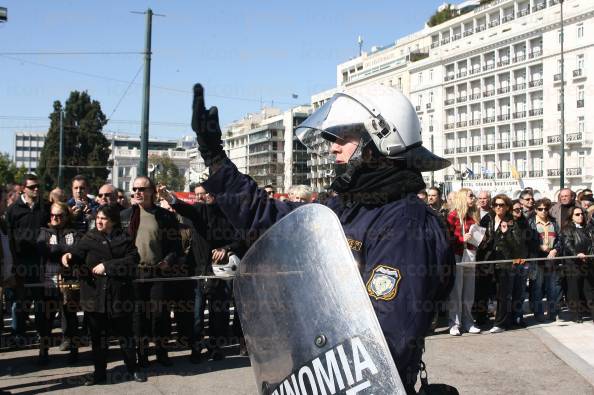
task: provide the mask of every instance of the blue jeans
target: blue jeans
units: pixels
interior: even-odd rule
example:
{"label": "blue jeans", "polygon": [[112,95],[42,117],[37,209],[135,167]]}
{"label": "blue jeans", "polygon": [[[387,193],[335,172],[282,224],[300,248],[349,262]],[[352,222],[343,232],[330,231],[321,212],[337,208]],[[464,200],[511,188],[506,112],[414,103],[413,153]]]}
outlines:
{"label": "blue jeans", "polygon": [[558,314],[561,295],[561,286],[559,276],[553,261],[546,261],[543,263],[534,263],[531,268],[531,307],[535,317],[544,316],[545,305],[543,298],[546,294],[546,305],[549,318],[555,318]]}

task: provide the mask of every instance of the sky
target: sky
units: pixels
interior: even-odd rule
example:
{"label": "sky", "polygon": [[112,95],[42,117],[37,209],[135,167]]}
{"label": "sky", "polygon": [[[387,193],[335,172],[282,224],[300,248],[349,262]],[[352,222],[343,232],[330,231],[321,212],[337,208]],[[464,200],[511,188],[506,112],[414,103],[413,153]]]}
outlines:
{"label": "sky", "polygon": [[161,16],[153,16],[150,112],[150,137],[172,139],[193,134],[189,124],[191,116],[192,85],[199,81],[205,86],[206,106],[217,105],[223,126],[265,106],[273,105],[285,109],[310,102],[311,95],[336,86],[336,65],[358,55],[357,37],[362,35],[364,52],[374,45],[388,45],[398,38],[419,30],[443,0],[375,0],[277,1],[263,0],[243,1],[155,0],[151,1],[91,0],[0,0],[0,6],[8,8],[8,22],[0,25],[0,152],[13,153],[14,131],[47,131],[52,104],[56,99],[64,102],[72,90],[87,91],[92,99],[100,101],[103,111],[110,120],[104,130],[140,136],[146,15],[131,12],[144,12],[149,8]]}

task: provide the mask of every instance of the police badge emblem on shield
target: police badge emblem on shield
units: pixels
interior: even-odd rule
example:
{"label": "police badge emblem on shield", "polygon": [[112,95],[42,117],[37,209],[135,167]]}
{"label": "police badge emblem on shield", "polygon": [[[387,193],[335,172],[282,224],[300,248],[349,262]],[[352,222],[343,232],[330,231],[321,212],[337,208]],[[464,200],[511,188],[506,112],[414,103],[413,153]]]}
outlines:
{"label": "police badge emblem on shield", "polygon": [[373,270],[367,283],[367,288],[368,294],[377,300],[381,300],[388,301],[392,300],[396,297],[401,279],[400,270],[384,265],[379,265]]}

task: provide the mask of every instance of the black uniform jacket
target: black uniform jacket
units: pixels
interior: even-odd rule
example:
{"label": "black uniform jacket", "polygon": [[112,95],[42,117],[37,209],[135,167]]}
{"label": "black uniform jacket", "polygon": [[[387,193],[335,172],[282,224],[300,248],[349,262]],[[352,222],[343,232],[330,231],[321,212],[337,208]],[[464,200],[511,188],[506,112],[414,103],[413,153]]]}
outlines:
{"label": "black uniform jacket", "polygon": [[[133,310],[132,295],[132,283],[139,260],[138,252],[130,236],[121,229],[116,229],[108,236],[93,228],[80,240],[72,251],[73,257],[72,264],[80,265],[81,283],[81,304],[83,311],[88,312],[108,313],[113,316],[119,316],[131,314]],[[105,267],[105,275],[99,276],[93,274],[92,269],[101,262]]]}

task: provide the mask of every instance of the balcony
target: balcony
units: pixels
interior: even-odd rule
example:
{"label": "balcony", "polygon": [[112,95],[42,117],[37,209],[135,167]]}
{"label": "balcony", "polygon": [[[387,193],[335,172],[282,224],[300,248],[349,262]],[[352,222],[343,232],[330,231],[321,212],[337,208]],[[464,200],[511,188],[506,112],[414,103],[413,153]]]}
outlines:
{"label": "balcony", "polygon": [[551,144],[560,143],[561,139],[561,135],[552,135],[547,137],[547,143]]}
{"label": "balcony", "polygon": [[528,85],[530,88],[540,86],[544,85],[543,84],[543,80],[541,79],[537,79],[539,80],[533,80],[528,83]]}
{"label": "balcony", "polygon": [[480,93],[476,93],[469,96],[470,101],[471,100],[476,100],[480,99],[481,95]]}
{"label": "balcony", "polygon": [[453,41],[459,40],[462,36],[461,33],[455,33],[452,38],[452,42]]}
{"label": "balcony", "polygon": [[455,75],[453,74],[449,74],[444,77],[444,81],[447,82],[455,79]]}
{"label": "balcony", "polygon": [[469,125],[472,126],[480,125],[480,119],[472,119],[469,121]]}
{"label": "balcony", "polygon": [[486,30],[486,25],[480,25],[476,27],[475,30],[476,33]]}
{"label": "balcony", "polygon": [[541,10],[545,8],[546,8],[546,1],[544,2],[535,4],[532,8],[532,12],[536,12]]}
{"label": "balcony", "polygon": [[428,109],[428,110],[432,108],[432,103],[427,103],[426,105],[426,109]]}
{"label": "balcony", "polygon": [[493,115],[492,117],[487,117],[483,118],[483,123],[490,123],[495,122],[495,118],[496,119]]}
{"label": "balcony", "polygon": [[446,155],[450,155],[455,153],[455,148],[447,148],[444,150],[444,154]]}
{"label": "balcony", "polygon": [[509,92],[510,91],[510,87],[508,86],[504,87],[502,87],[497,89],[497,93],[500,94],[504,94]]}
{"label": "balcony", "polygon": [[490,63],[483,66],[483,71],[486,71],[491,70],[495,68],[495,63]]}
{"label": "balcony", "polygon": [[499,176],[500,179],[506,179],[510,177],[510,172],[501,172]]}
{"label": "balcony", "polygon": [[582,100],[577,100],[577,108],[583,108],[584,106],[584,99],[580,99]]}
{"label": "balcony", "polygon": [[466,71],[463,71],[459,72],[456,76],[458,77],[456,78],[461,78],[466,76],[467,74],[467,72]]}
{"label": "balcony", "polygon": [[456,123],[456,127],[460,128],[461,127],[466,127],[467,125],[467,121],[460,121]]}
{"label": "balcony", "polygon": [[494,150],[495,148],[495,144],[484,144],[483,146],[483,150]]}
{"label": "balcony", "polygon": [[467,151],[467,147],[457,147],[456,149],[456,153],[466,153]]}
{"label": "balcony", "polygon": [[510,15],[507,15],[503,17],[501,22],[504,23],[514,20],[514,15],[512,14],[508,14]]}
{"label": "balcony", "polygon": [[517,141],[513,141],[512,144],[514,148],[525,147],[526,145],[526,141],[524,140],[515,140]]}
{"label": "balcony", "polygon": [[421,111],[421,105],[416,105],[415,107],[416,111]]}
{"label": "balcony", "polygon": [[535,139],[530,139],[528,142],[529,145],[531,146],[535,146],[542,145],[543,141],[543,139],[542,138],[539,138]]}
{"label": "balcony", "polygon": [[500,23],[501,22],[497,19],[490,21],[488,25],[490,27],[495,27],[499,25]]}
{"label": "balcony", "polygon": [[558,111],[561,111],[562,106],[561,103],[558,103],[557,108]]}
{"label": "balcony", "polygon": [[462,103],[467,101],[467,96],[459,96],[461,97],[457,97],[456,100],[457,103]]}
{"label": "balcony", "polygon": [[449,106],[447,105],[451,105],[455,103],[455,99],[451,98],[453,99],[447,99],[444,101],[444,105]]}
{"label": "balcony", "polygon": [[515,119],[522,118],[526,117],[526,111],[521,111],[513,113],[513,118]]}
{"label": "balcony", "polygon": [[481,146],[479,145],[474,145],[476,146],[472,146],[468,147],[468,151],[471,152],[477,152],[481,150]]}
{"label": "balcony", "polygon": [[525,8],[517,12],[517,17],[522,17],[528,15],[530,12],[529,8]]}
{"label": "balcony", "polygon": [[497,116],[497,121],[506,121],[510,119],[510,115],[509,113],[507,114],[502,114]]}
{"label": "balcony", "polygon": [[446,37],[441,40],[441,45],[444,45],[449,43],[450,42],[450,38],[448,37]]}
{"label": "balcony", "polygon": [[497,143],[497,148],[500,149],[506,149],[510,148],[510,143],[508,142],[499,142],[501,143]]}
{"label": "balcony", "polygon": [[558,73],[553,76],[554,82],[561,81],[561,73]]}
{"label": "balcony", "polygon": [[493,89],[491,90],[490,90],[483,92],[483,97],[489,97],[495,95],[495,90]]}
{"label": "balcony", "polygon": [[465,37],[469,36],[475,33],[474,32],[473,30],[466,30],[463,34],[464,38]]}
{"label": "balcony", "polygon": [[541,56],[542,55],[542,51],[540,50],[534,50],[528,54],[530,59]]}
{"label": "balcony", "polygon": [[479,63],[478,65],[473,65],[473,68],[469,70],[469,75],[476,74],[480,72],[481,71],[481,67]]}
{"label": "balcony", "polygon": [[449,124],[445,124],[444,127],[445,130],[449,129],[453,129],[455,126],[455,124],[453,123],[447,123]]}
{"label": "balcony", "polygon": [[559,3],[559,0],[549,0],[549,5],[550,7],[555,5]]}
{"label": "balcony", "polygon": [[455,175],[445,175],[445,181],[451,181],[455,180]]}
{"label": "balcony", "polygon": [[541,108],[536,108],[538,109],[533,109],[529,110],[529,116],[538,116],[543,115],[543,109]]}
{"label": "balcony", "polygon": [[565,171],[566,175],[569,176],[581,176],[582,174],[582,168],[566,168]]}
{"label": "balcony", "polygon": [[580,69],[573,70],[573,78],[578,78],[585,77],[584,73],[582,68],[578,68]]}
{"label": "balcony", "polygon": [[566,134],[565,139],[566,142],[569,143],[577,142],[581,142],[583,134],[580,132],[576,133],[572,133]]}
{"label": "balcony", "polygon": [[526,58],[526,56],[524,55],[518,55],[513,58],[513,62],[515,63],[524,61]]}
{"label": "balcony", "polygon": [[541,170],[531,170],[533,171],[529,171],[528,174],[529,177],[542,177],[543,175],[543,171]]}
{"label": "balcony", "polygon": [[477,180],[481,179],[481,175],[479,174],[471,174],[473,175],[469,175],[468,178],[470,180]]}
{"label": "balcony", "polygon": [[513,89],[514,91],[521,90],[525,89],[526,87],[526,83],[521,83],[513,85]]}
{"label": "balcony", "polygon": [[502,67],[510,64],[510,60],[508,59],[504,59],[506,60],[502,60],[498,62],[497,61],[497,66],[500,67]]}
{"label": "balcony", "polygon": [[429,132],[433,132],[434,128],[433,125],[430,125],[428,129],[429,129]]}
{"label": "balcony", "polygon": [[552,177],[556,177],[560,176],[560,170],[558,169],[548,169],[547,172],[547,176]]}
{"label": "balcony", "polygon": [[431,47],[432,49],[438,47],[440,45],[439,42],[440,41],[435,41],[431,43]]}

